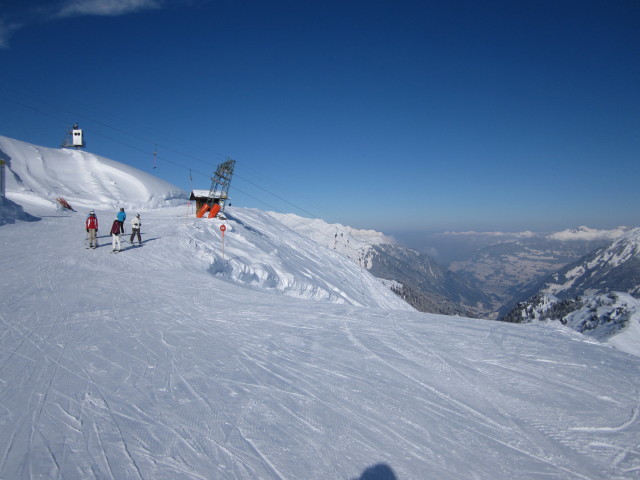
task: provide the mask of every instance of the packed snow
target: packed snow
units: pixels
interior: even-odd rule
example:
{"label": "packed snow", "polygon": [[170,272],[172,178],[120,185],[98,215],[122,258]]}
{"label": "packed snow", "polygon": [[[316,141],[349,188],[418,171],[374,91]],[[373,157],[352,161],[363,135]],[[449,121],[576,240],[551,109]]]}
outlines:
{"label": "packed snow", "polygon": [[[227,220],[196,219],[184,196],[172,186],[118,162],[84,152],[48,149],[0,137],[0,152],[15,180],[8,184],[6,201],[25,210],[3,209],[0,324],[0,479],[53,478],[395,480],[422,479],[632,479],[640,477],[640,358],[605,345],[560,325],[518,325],[416,312],[393,295],[378,279],[331,247],[313,241],[264,211],[227,207]],[[118,207],[141,214],[143,247],[124,244],[124,251],[113,254],[108,232]],[[100,247],[87,250],[84,223],[89,207],[96,209],[100,223]],[[63,195],[78,212],[59,209],[54,198]]]}

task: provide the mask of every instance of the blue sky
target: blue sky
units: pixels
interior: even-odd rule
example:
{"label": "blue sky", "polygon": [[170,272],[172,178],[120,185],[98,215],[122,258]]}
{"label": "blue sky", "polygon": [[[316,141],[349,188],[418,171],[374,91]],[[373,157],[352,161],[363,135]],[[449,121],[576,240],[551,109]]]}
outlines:
{"label": "blue sky", "polygon": [[[0,1],[0,134],[40,145],[59,147],[67,128],[76,121],[86,132],[87,150],[150,171],[184,189],[208,189],[215,166],[229,157],[237,161],[231,192],[233,204],[323,218],[328,221],[390,233],[414,230],[549,231],[586,225],[593,228],[640,225],[640,2],[636,1],[302,1],[185,0],[51,1]],[[159,154],[154,170],[153,149]]]}

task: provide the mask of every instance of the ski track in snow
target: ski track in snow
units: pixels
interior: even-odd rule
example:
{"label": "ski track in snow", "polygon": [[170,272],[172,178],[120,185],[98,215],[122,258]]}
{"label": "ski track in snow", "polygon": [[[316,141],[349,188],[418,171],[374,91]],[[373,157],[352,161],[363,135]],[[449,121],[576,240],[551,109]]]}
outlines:
{"label": "ski track in snow", "polygon": [[[276,290],[266,292],[211,273],[208,266],[233,264],[241,248],[234,241],[246,227],[230,222],[225,261],[221,260],[218,236],[206,244],[215,229],[176,217],[178,209],[143,213],[143,246],[112,255],[107,231],[111,221],[109,212],[99,212],[101,224],[100,248],[84,249],[83,213],[0,227],[0,240],[4,249],[0,325],[0,478],[285,479],[356,479],[368,466],[386,462],[400,480],[413,478],[544,479],[633,479],[640,473],[640,427],[638,419],[639,363],[635,358],[543,327],[511,325],[292,298]],[[254,232],[246,243],[255,245],[265,238]],[[252,214],[242,214],[243,222],[250,226]],[[204,255],[192,255],[194,244]]]}
{"label": "ski track in snow", "polygon": [[[547,463],[552,467],[578,478],[589,478],[571,470],[567,470],[563,466],[548,460],[532,451],[521,448],[504,441],[500,437],[509,434],[510,426],[501,425],[468,404],[457,401],[449,395],[434,388],[408,375],[402,370],[396,368],[388,363],[375,352],[385,351],[378,346],[374,349],[365,346],[361,341],[357,339],[345,323],[344,327],[354,345],[382,362],[400,375],[405,376],[411,381],[416,383],[419,387],[427,391],[429,395],[445,400],[445,404],[450,408],[443,412],[434,407],[433,412],[447,418],[451,422],[457,423],[462,429],[469,429],[482,436],[488,441],[497,443],[525,455],[530,456],[537,461]],[[448,373],[462,379],[466,378],[457,369],[461,367],[454,368],[439,355],[435,354],[436,364],[442,362],[441,369],[450,371]],[[480,419],[477,425],[467,423],[469,414]],[[403,358],[408,358],[394,349],[393,354]],[[442,402],[433,401],[432,406],[442,405]],[[373,340],[386,339],[387,337],[377,337]],[[438,365],[430,364],[432,368]],[[423,400],[426,395],[422,395]],[[480,372],[475,371],[476,375]]]}

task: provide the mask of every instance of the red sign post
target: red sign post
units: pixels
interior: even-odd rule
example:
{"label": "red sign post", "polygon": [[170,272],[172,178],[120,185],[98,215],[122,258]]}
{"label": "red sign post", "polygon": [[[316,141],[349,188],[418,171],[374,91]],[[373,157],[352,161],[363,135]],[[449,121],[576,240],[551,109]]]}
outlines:
{"label": "red sign post", "polygon": [[219,228],[220,228],[222,239],[222,251],[223,261],[224,259],[224,233],[226,229],[226,225],[222,224]]}

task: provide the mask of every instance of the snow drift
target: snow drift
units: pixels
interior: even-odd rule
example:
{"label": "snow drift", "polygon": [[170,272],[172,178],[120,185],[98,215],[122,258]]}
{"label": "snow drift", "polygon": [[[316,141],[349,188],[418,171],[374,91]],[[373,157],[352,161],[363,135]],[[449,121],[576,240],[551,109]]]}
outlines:
{"label": "snow drift", "polygon": [[0,225],[8,223],[13,223],[17,220],[26,221],[35,221],[39,220],[38,218],[28,214],[24,210],[21,206],[4,197],[0,197]]}

